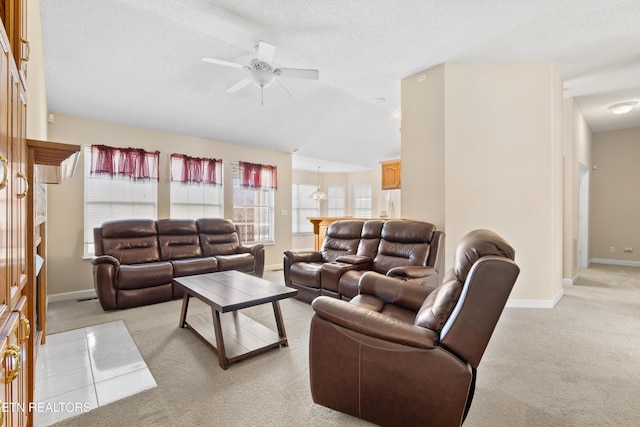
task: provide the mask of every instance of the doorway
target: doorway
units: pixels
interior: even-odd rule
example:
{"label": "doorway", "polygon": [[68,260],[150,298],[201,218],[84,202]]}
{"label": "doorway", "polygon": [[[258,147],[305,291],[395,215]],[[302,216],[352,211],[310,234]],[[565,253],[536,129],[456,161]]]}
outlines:
{"label": "doorway", "polygon": [[578,252],[579,267],[584,268],[588,267],[589,259],[589,246],[588,242],[589,234],[589,168],[585,165],[579,162],[579,187],[578,191],[579,217]]}

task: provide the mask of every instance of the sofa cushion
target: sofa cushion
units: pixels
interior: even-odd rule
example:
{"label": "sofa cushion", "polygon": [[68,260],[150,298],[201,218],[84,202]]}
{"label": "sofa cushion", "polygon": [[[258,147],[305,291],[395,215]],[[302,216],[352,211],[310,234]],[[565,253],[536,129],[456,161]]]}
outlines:
{"label": "sofa cushion", "polygon": [[214,257],[205,257],[201,258],[195,258],[172,260],[171,263],[173,265],[174,277],[180,277],[192,275],[210,273],[218,271],[218,260]]}
{"label": "sofa cushion", "polygon": [[367,220],[363,226],[360,240],[357,251],[357,255],[365,256],[371,259],[375,257],[381,238],[382,228],[386,220]]}
{"label": "sofa cushion", "polygon": [[160,253],[162,260],[173,260],[200,257],[202,255],[196,221],[191,219],[162,219],[157,221],[158,238]]}
{"label": "sofa cushion", "polygon": [[333,262],[340,256],[350,254],[355,254],[357,250],[364,222],[363,220],[344,220],[331,223],[325,232],[325,236],[321,250],[323,262]]}
{"label": "sofa cushion", "polygon": [[217,255],[216,257],[218,264],[218,269],[221,271],[235,270],[243,272],[253,272],[255,269],[255,259],[253,255],[249,253],[239,253],[241,254],[223,255]]}
{"label": "sofa cushion", "polygon": [[383,226],[381,234],[382,234],[377,253],[373,262],[373,270],[383,274],[392,268],[400,266],[422,266],[427,264],[431,243],[435,229],[434,225],[429,223],[409,220],[388,220]]}
{"label": "sofa cushion", "polygon": [[137,289],[157,286],[160,285],[171,284],[173,279],[173,268],[170,262],[164,262],[160,261],[158,262],[141,264],[121,265],[119,269],[117,285],[119,289]]}
{"label": "sofa cushion", "polygon": [[160,255],[158,244],[156,225],[155,220],[139,219],[132,220],[122,220],[108,221],[101,226],[101,230],[103,254],[112,256],[118,260],[121,264],[129,264],[146,263],[160,261]]}
{"label": "sofa cushion", "polygon": [[220,218],[205,218],[196,220],[201,244],[204,256],[228,255],[236,253],[240,244],[237,232],[235,226],[231,220]]}

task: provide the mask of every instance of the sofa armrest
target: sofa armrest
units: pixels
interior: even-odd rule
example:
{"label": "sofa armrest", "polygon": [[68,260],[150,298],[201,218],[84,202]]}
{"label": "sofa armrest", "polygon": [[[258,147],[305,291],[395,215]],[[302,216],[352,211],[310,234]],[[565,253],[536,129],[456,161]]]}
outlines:
{"label": "sofa armrest", "polygon": [[422,285],[397,278],[386,276],[376,272],[368,271],[361,276],[359,283],[359,294],[364,294],[376,296],[382,300],[387,304],[394,304],[415,312],[418,312],[422,304],[433,289]]}
{"label": "sofa armrest", "polygon": [[264,268],[265,256],[264,245],[261,243],[255,243],[257,244],[238,246],[238,253],[250,253],[254,258],[255,263],[254,266],[254,272],[255,276],[262,278],[264,273]]}
{"label": "sofa armrest", "polygon": [[387,341],[419,348],[431,349],[436,346],[438,337],[436,333],[428,329],[413,325],[387,315],[337,299],[325,296],[319,296],[312,301],[312,306],[317,315],[335,324],[359,333]]}
{"label": "sofa armrest", "polygon": [[438,271],[434,268],[429,266],[398,266],[390,269],[385,275],[409,281],[435,289],[440,283],[440,279]]}
{"label": "sofa armrest", "polygon": [[317,251],[292,251],[286,250],[288,251],[284,251],[284,256],[289,260],[291,264],[298,262],[322,262],[322,256],[321,252]]}
{"label": "sofa armrest", "polygon": [[119,268],[120,264],[119,260],[112,256],[108,255],[102,255],[100,256],[96,256],[91,258],[91,263],[95,266],[102,264],[110,264],[114,266],[115,268]]}
{"label": "sofa armrest", "polygon": [[264,250],[264,245],[261,243],[255,243],[257,244],[246,245],[242,245],[237,248],[238,253],[250,253],[254,255],[255,256],[260,250]]}
{"label": "sofa armrest", "polygon": [[104,310],[111,310],[117,308],[117,280],[120,263],[116,258],[108,255],[102,255],[90,259],[93,266],[93,271],[94,287],[100,303]]}
{"label": "sofa armrest", "polygon": [[372,260],[369,256],[355,255],[342,255],[338,257],[337,256],[336,261],[339,262],[351,264],[356,266],[356,268],[360,270],[365,269],[369,269],[372,264]]}

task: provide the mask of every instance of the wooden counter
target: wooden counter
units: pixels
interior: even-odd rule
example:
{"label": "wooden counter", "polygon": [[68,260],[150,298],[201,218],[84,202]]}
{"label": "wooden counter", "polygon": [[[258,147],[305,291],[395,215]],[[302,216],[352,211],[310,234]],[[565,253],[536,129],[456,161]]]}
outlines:
{"label": "wooden counter", "polygon": [[313,224],[314,239],[314,250],[319,251],[322,245],[327,227],[333,222],[341,220],[366,220],[371,218],[338,217],[310,217],[306,218]]}

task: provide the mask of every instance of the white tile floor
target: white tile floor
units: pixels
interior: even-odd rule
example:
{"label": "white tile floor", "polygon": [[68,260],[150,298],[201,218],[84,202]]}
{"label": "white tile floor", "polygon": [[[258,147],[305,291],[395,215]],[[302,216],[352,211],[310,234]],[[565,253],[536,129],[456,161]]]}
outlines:
{"label": "white tile floor", "polygon": [[117,321],[90,327],[49,335],[45,345],[41,346],[38,361],[35,396],[39,408],[34,414],[34,427],[47,426],[54,423],[154,387],[157,385],[138,350],[123,321]]}

